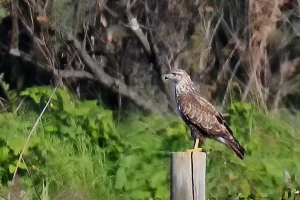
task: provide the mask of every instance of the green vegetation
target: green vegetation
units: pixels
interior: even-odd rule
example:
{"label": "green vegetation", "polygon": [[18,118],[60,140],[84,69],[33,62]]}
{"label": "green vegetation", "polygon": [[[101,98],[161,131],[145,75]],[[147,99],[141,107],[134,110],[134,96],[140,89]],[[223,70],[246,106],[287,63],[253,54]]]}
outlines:
{"label": "green vegetation", "polygon": [[[24,188],[32,199],[90,199],[169,199],[169,154],[173,151],[183,151],[192,145],[188,129],[180,119],[171,117],[153,116],[145,116],[135,113],[121,113],[120,122],[116,122],[113,112],[106,109],[96,101],[79,101],[63,89],[58,89],[53,96],[50,104],[29,141],[28,147],[24,152],[24,162],[19,165],[18,172]],[[246,103],[236,103],[230,106],[230,124],[237,137],[247,150],[245,160],[241,161],[229,150],[225,146],[209,139],[204,147],[208,154],[207,175],[207,196],[212,199],[228,198],[245,199],[261,198],[266,197],[273,199],[299,199],[300,179],[299,135],[300,125],[300,116],[287,114],[281,115],[273,115],[264,113],[254,106]],[[37,87],[25,90],[22,94],[26,98],[16,113],[1,113],[0,118],[1,133],[0,138],[0,160],[1,196],[7,197],[9,192],[17,192],[10,187],[13,174],[15,172],[19,156],[24,147],[29,133],[54,90],[44,87]]]}

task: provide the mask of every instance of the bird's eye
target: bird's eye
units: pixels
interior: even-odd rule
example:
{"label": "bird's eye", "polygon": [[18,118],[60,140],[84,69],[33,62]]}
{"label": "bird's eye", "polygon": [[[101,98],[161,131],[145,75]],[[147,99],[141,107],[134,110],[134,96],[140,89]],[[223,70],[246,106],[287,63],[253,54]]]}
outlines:
{"label": "bird's eye", "polygon": [[171,78],[172,77],[176,77],[177,74],[175,73],[170,73]]}

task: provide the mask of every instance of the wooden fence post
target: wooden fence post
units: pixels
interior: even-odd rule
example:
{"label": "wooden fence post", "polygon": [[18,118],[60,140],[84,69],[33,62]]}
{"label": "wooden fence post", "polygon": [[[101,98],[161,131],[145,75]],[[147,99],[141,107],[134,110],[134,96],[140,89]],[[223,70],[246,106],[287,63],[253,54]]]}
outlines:
{"label": "wooden fence post", "polygon": [[178,152],[172,153],[171,164],[171,200],[205,200],[206,196],[205,189],[205,184],[206,162],[206,153],[202,152],[191,153],[187,152]]}

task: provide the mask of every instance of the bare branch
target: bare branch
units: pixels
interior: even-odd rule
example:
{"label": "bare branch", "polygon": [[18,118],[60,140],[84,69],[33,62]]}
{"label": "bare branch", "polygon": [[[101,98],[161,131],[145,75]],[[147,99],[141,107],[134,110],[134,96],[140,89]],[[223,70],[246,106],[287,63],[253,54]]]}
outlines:
{"label": "bare branch", "polygon": [[17,2],[16,0],[12,0],[11,3],[11,7],[12,19],[12,36],[11,40],[10,49],[9,53],[12,55],[19,57],[20,56],[20,52],[18,48],[18,36],[19,32],[18,23],[19,16],[17,6]]}
{"label": "bare branch", "polygon": [[35,64],[33,65],[41,69],[49,72],[59,77],[63,78],[67,78],[84,79],[88,79],[95,80],[95,77],[90,73],[85,71],[67,70],[53,69],[49,67],[49,66],[39,62],[35,62],[32,57],[24,52],[20,51],[23,60]]}
{"label": "bare branch", "polygon": [[151,56],[151,51],[149,42],[146,37],[142,31],[138,22],[136,18],[133,17],[129,9],[126,9],[126,11],[129,21],[130,27],[132,31],[136,36],[141,43],[146,52]]}
{"label": "bare branch", "polygon": [[102,68],[98,67],[92,58],[90,57],[85,49],[81,47],[80,43],[77,39],[70,35],[67,35],[67,39],[74,47],[78,52],[79,55],[82,60],[86,65],[92,71],[94,75],[96,80],[102,85],[107,88],[113,89],[112,90],[116,93],[118,93],[132,101],[136,106],[149,113],[152,113],[159,110],[153,105],[151,101],[142,97],[135,91],[131,88],[126,85],[121,81],[107,74]]}
{"label": "bare branch", "polygon": [[67,70],[59,70],[55,69],[54,72],[54,74],[60,77],[64,78],[68,78],[85,79],[89,79],[93,80],[96,78],[93,75],[88,72],[84,71]]}
{"label": "bare branch", "polygon": [[[83,79],[88,79],[95,80],[95,78],[91,73],[84,71],[68,70],[52,69],[47,65],[40,62],[35,61],[30,55],[22,51],[20,51],[21,56],[23,61],[29,62],[33,64],[40,69],[44,70],[57,76],[64,78],[68,78]],[[0,44],[0,47],[6,50],[8,49],[8,47],[4,45]],[[0,82],[1,80],[1,74],[0,76]]]}

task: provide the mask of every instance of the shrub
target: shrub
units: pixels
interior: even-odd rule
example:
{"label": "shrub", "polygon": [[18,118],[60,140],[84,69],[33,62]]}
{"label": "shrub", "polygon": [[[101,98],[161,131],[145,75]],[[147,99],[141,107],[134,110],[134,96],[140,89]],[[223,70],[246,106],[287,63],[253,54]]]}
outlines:
{"label": "shrub", "polygon": [[[59,89],[52,95],[53,90],[45,87],[30,88],[21,94],[27,98],[16,114],[4,113],[0,115],[1,132],[0,137],[0,160],[1,196],[7,196],[12,174],[16,169],[17,161],[34,123],[48,99],[52,96],[52,101],[43,116],[24,153],[24,161],[19,166],[18,173],[21,177],[23,186],[33,200],[38,196],[42,199],[145,199],[169,199],[169,163],[170,153],[176,151],[184,151],[192,146],[192,142],[188,128],[178,117],[150,115],[146,116],[136,113],[123,113],[117,116],[120,120],[116,122],[112,111],[106,109],[96,101],[79,101],[63,89]],[[247,152],[244,161],[239,160],[226,146],[208,139],[204,147],[208,155],[207,164],[207,196],[211,199],[252,199],[256,198],[287,199],[299,199],[300,180],[299,155],[299,115],[293,116],[287,113],[281,116],[263,112],[253,105],[246,103],[236,103],[231,105],[229,122],[234,133]],[[9,192],[15,192],[12,186]]]}

